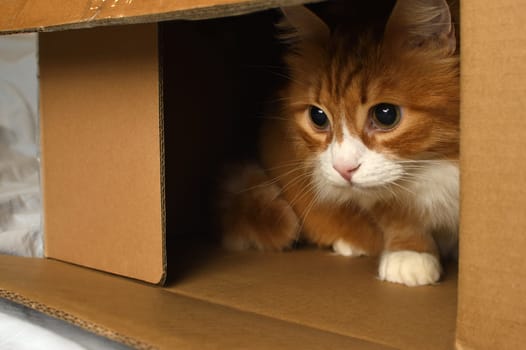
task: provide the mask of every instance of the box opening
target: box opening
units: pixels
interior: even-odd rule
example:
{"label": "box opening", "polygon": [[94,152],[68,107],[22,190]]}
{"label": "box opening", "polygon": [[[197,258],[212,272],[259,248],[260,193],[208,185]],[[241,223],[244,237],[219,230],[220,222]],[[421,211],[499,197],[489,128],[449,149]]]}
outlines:
{"label": "box opening", "polygon": [[[214,225],[214,203],[218,181],[225,163],[254,158],[259,125],[277,88],[287,79],[281,58],[284,48],[276,38],[275,22],[280,18],[276,11],[266,11],[244,16],[193,22],[167,22],[159,25],[163,83],[166,208],[166,241],[168,274],[166,290],[288,321],[292,321],[333,332],[406,348],[417,347],[424,344],[430,348],[447,348],[453,345],[456,313],[456,267],[454,263],[447,266],[443,285],[412,289],[376,281],[377,258],[345,258],[332,256],[329,250],[306,247],[284,253],[263,253],[252,251],[233,253],[218,248],[217,229]],[[396,330],[374,322],[374,318],[386,313],[394,317],[391,321],[400,325]],[[414,338],[399,329],[421,329],[423,336]],[[371,312],[378,315],[364,322],[362,327],[354,328],[362,317]],[[433,329],[436,344],[429,344],[429,329]],[[347,306],[334,314],[338,302]],[[355,314],[351,317],[345,308],[353,309]],[[281,310],[272,310],[277,303]],[[433,319],[430,314],[442,316]]]}
{"label": "box opening", "polygon": [[[257,160],[257,147],[259,128],[264,118],[279,102],[277,92],[289,77],[283,61],[283,55],[288,47],[277,38],[279,31],[276,26],[282,16],[278,10],[267,10],[246,15],[199,21],[172,21],[159,24],[159,45],[162,76],[162,103],[164,147],[166,218],[166,246],[168,258],[181,256],[179,240],[203,241],[217,246],[218,229],[215,225],[217,188],[222,178],[225,166]],[[374,11],[368,4],[362,3],[323,3],[307,5],[322,18],[345,25],[359,26],[373,20],[384,24],[394,4],[394,0],[382,0]],[[179,265],[168,262],[168,274],[176,277]]]}

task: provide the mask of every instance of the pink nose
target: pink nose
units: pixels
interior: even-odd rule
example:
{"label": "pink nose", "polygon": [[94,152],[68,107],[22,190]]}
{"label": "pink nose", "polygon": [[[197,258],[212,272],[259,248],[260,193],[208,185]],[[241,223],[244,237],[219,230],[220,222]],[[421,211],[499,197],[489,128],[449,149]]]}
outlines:
{"label": "pink nose", "polygon": [[345,165],[333,165],[334,168],[345,180],[350,181],[354,173],[358,170],[361,165],[361,164],[356,165],[358,166],[351,165],[353,166]]}

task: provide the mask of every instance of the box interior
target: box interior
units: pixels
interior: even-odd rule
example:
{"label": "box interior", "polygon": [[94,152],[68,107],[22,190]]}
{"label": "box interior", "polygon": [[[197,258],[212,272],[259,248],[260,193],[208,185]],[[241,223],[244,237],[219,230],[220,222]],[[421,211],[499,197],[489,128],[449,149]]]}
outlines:
{"label": "box interior", "polygon": [[[165,290],[172,293],[268,317],[386,346],[408,349],[448,349],[453,346],[455,333],[457,286],[456,263],[448,264],[446,276],[440,285],[413,289],[381,282],[376,279],[377,260],[373,258],[349,259],[335,256],[328,250],[305,247],[286,253],[226,252],[217,248],[217,229],[213,223],[215,190],[225,164],[254,157],[258,125],[276,88],[287,78],[280,59],[284,47],[276,42],[274,24],[278,18],[274,11],[231,18],[193,22],[173,22],[160,24],[160,38],[162,43],[165,162],[166,166],[166,221],[168,276]],[[338,15],[324,12],[323,4],[316,7],[325,17]]]}
{"label": "box interior", "polygon": [[[188,336],[176,330],[185,317],[167,321],[180,307],[201,309],[203,305],[213,305],[211,313],[216,309],[256,316],[272,323],[281,322],[291,329],[311,329],[324,334],[330,342],[362,341],[371,346],[417,349],[447,349],[454,343],[456,311],[456,266],[450,265],[441,285],[412,289],[376,280],[376,258],[348,259],[332,255],[330,251],[305,247],[286,253],[229,253],[217,248],[217,230],[214,224],[214,205],[217,182],[228,162],[254,158],[258,126],[276,89],[287,78],[280,59],[284,47],[276,40],[275,24],[279,17],[276,11],[266,11],[243,16],[190,22],[182,21],[51,33],[43,35],[43,109],[52,110],[47,101],[60,101],[60,111],[54,121],[43,115],[44,163],[54,188],[63,194],[46,203],[48,231],[47,251],[49,257],[155,283],[166,282],[163,290],[145,286],[135,291],[150,301],[140,300],[151,306],[150,296],[160,293],[173,298],[174,309],[156,315],[155,322],[167,322],[175,344]],[[39,301],[59,309],[66,309],[83,319],[114,329],[120,327],[116,319],[102,312],[96,301],[84,307],[57,299],[54,287],[50,285],[50,296]],[[165,344],[154,336],[159,330],[132,327],[121,332],[154,344]],[[72,267],[64,267],[56,262],[40,262],[41,269],[67,269],[71,284],[77,283]],[[126,297],[129,291],[115,292],[114,299],[123,299],[122,310],[132,306],[137,300]],[[67,195],[82,187],[85,197],[72,199]],[[92,248],[79,255],[74,248],[78,243]],[[61,163],[72,165],[77,175],[61,168]],[[338,16],[325,11],[322,4],[315,6],[325,16]],[[232,316],[235,320],[231,327],[240,327],[242,317]],[[81,175],[96,163],[93,176]],[[141,198],[148,198],[151,202],[136,205]],[[130,315],[130,319],[145,317],[142,313]],[[86,200],[94,207],[86,214]],[[108,189],[108,196],[101,195],[100,188]],[[85,235],[84,228],[90,228],[93,236]],[[138,220],[146,226],[133,227]],[[58,119],[69,113],[72,119]],[[84,64],[96,70],[83,70]],[[24,289],[14,283],[15,290]]]}

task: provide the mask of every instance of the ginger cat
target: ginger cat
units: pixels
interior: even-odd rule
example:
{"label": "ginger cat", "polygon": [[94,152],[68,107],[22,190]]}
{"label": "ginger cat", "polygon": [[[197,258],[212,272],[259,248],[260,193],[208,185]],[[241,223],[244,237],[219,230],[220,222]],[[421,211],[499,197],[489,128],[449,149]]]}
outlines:
{"label": "ginger cat", "polygon": [[318,17],[305,7],[285,8],[282,28],[288,32],[284,37],[291,45],[285,58],[290,78],[280,94],[281,108],[266,120],[261,132],[259,162],[241,165],[232,171],[224,182],[221,204],[222,241],[230,249],[285,250],[301,239],[322,246],[332,247],[335,252],[345,256],[380,255],[379,279],[412,286],[436,283],[441,275],[440,256],[453,252],[457,246],[459,205],[459,55],[449,7],[445,0],[397,0],[380,38],[365,29],[355,32],[333,31]]}

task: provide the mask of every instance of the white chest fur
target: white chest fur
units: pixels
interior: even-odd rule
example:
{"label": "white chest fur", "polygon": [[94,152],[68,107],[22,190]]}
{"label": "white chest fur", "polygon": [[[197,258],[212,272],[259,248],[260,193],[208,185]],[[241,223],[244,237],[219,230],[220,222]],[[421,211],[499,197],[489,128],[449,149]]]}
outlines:
{"label": "white chest fur", "polygon": [[427,163],[418,174],[407,185],[409,190],[406,195],[409,197],[405,203],[422,216],[427,224],[428,228],[433,230],[440,229],[444,229],[456,232],[458,224],[459,210],[459,168],[455,163],[447,161],[435,161]]}

